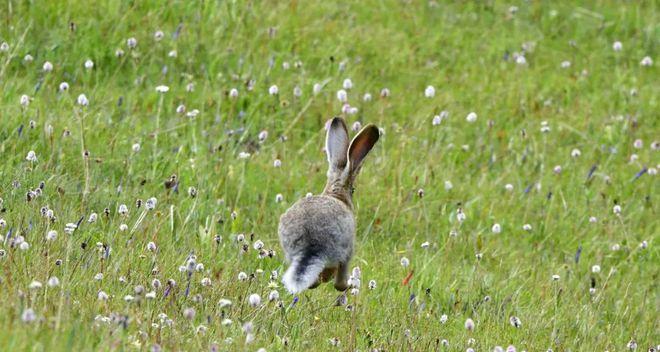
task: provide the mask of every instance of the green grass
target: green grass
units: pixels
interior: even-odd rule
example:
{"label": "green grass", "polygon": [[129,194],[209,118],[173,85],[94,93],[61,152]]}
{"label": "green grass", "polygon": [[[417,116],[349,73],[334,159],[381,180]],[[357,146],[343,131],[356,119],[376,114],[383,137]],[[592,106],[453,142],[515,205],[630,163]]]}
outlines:
{"label": "green grass", "polygon": [[[368,351],[491,350],[497,345],[531,351],[622,351],[634,339],[642,351],[660,343],[658,280],[659,199],[657,142],[660,135],[658,65],[640,66],[645,55],[657,62],[660,31],[657,2],[521,2],[512,16],[507,2],[449,3],[390,1],[333,2],[207,1],[203,3],[146,1],[60,2],[8,0],[0,11],[0,41],[9,43],[8,51],[0,52],[0,196],[4,255],[0,260],[0,344],[6,350],[148,350],[157,343],[165,350],[353,350]],[[297,303],[269,273],[287,268],[277,239],[278,216],[307,192],[320,193],[325,182],[324,123],[342,111],[335,94],[347,77],[353,81],[348,100],[360,112],[345,116],[348,122],[375,123],[385,131],[358,178],[354,197],[358,227],[353,265],[363,270],[360,294],[347,296],[348,306],[333,305],[339,294],[329,284],[300,294]],[[190,278],[178,271],[192,252],[205,267]],[[163,283],[152,300],[133,292],[141,284],[148,293],[155,277]],[[259,239],[276,254],[260,260],[253,243]],[[512,60],[525,42],[533,44],[522,66]],[[200,112],[194,119],[175,112],[180,103]],[[136,200],[157,197],[154,210],[136,207]],[[28,202],[26,194],[44,180],[43,194]],[[242,325],[252,321],[254,341],[248,345]],[[259,307],[250,307],[246,297],[255,293],[262,297]],[[446,109],[450,116],[434,127],[433,116]],[[178,192],[164,185],[171,175],[177,175]],[[266,298],[273,288],[280,293],[281,305]],[[87,108],[75,104],[79,93],[90,99]],[[45,206],[54,211],[54,222],[40,215]],[[37,315],[31,323],[21,318],[29,308]],[[433,99],[423,96],[428,84],[437,89]],[[462,224],[455,219],[459,207],[468,216]],[[48,230],[58,231],[57,240],[45,241]],[[70,236],[64,226],[82,220]],[[18,235],[30,244],[28,250],[19,249]],[[512,315],[522,320],[520,329],[509,324]],[[325,85],[318,95],[311,93],[315,82]],[[464,327],[469,317],[477,324],[472,332]],[[475,123],[465,121],[470,111],[479,114]],[[162,312],[173,321],[170,327],[157,316]],[[130,208],[126,216],[117,213],[120,203]],[[41,70],[47,60],[55,66],[51,73]],[[280,87],[277,97],[267,94],[271,85]],[[71,86],[65,93],[57,90],[63,80]],[[138,39],[133,51],[126,44],[129,37]],[[157,85],[168,85],[170,92],[156,93]],[[160,42],[153,39],[157,29],[166,33]],[[52,276],[59,278],[60,286],[46,285]],[[31,97],[28,107],[20,104],[22,94]],[[611,47],[618,39],[624,46],[618,53]],[[222,298],[233,301],[229,308],[217,304]],[[187,308],[196,309],[192,320],[184,316]],[[151,240],[159,247],[155,253],[146,248]],[[95,63],[90,71],[82,65],[89,58]],[[100,290],[110,295],[107,301],[97,299]],[[94,211],[99,214],[96,223],[86,221]],[[269,136],[261,143],[257,136],[265,129]],[[236,243],[237,233],[246,235],[245,243]],[[379,97],[382,88],[390,89],[390,97]],[[366,91],[373,95],[372,102],[362,102]],[[499,235],[491,230],[495,222],[502,225]],[[238,281],[239,271],[248,274],[248,281]],[[240,92],[235,100],[228,95],[233,87]],[[197,197],[188,196],[188,187],[196,187]],[[542,121],[546,121],[551,131],[541,133]],[[41,288],[29,288],[33,280],[43,283]],[[378,283],[373,291],[366,286],[371,279]],[[292,93],[297,85],[303,90],[299,98]],[[208,288],[200,283],[206,276],[212,281]],[[636,139],[644,141],[641,149],[633,148]],[[38,160],[25,160],[32,149]],[[165,293],[168,279],[177,283]],[[634,178],[645,166],[650,171]]]}

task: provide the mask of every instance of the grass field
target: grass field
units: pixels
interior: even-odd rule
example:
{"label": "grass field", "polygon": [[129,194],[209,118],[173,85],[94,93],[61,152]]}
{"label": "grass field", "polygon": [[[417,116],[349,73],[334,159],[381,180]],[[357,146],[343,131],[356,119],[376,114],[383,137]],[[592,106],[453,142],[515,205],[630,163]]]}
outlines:
{"label": "grass field", "polygon": [[[657,62],[660,39],[658,2],[502,2],[368,1],[337,3],[326,1],[99,1],[6,1],[0,10],[0,203],[0,346],[7,351],[89,351],[93,350],[196,351],[470,351],[581,351],[651,350],[660,343],[659,251],[660,79]],[[354,199],[358,224],[354,265],[361,269],[360,287],[343,295],[328,284],[292,297],[279,282],[286,265],[277,237],[278,216],[307,192],[320,193],[325,183],[324,125],[332,116],[344,116],[352,130],[374,122],[382,132],[357,181]],[[337,98],[346,92],[347,107]]]}

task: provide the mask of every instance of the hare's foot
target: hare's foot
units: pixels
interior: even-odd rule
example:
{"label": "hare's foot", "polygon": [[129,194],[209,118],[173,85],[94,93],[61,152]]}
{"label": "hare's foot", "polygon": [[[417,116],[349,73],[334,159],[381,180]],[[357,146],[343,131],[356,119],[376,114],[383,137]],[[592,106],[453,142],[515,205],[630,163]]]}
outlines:
{"label": "hare's foot", "polygon": [[341,291],[345,291],[349,288],[348,281],[348,265],[343,263],[340,263],[338,268],[337,269],[334,286],[336,290]]}
{"label": "hare's foot", "polygon": [[336,274],[337,268],[325,268],[320,275],[319,280],[324,283],[327,282],[329,282],[333,277]]}

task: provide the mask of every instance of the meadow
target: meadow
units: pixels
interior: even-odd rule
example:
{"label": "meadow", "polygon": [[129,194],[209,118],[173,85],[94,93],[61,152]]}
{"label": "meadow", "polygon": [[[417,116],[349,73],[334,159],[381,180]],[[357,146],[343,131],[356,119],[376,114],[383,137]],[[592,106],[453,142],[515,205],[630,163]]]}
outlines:
{"label": "meadow", "polygon": [[[476,2],[370,0],[338,3],[327,1],[29,1],[8,0],[0,6],[0,348],[6,351],[548,351],[657,351],[660,344],[659,250],[660,87],[657,61],[660,37],[658,1]],[[358,225],[352,287],[342,294],[328,283],[294,296],[283,288],[280,278],[287,266],[276,235],[279,216],[306,193],[320,194],[326,181],[325,124],[334,116],[345,117],[352,135],[369,122],[380,127],[380,141],[367,158],[355,187],[354,202]]]}

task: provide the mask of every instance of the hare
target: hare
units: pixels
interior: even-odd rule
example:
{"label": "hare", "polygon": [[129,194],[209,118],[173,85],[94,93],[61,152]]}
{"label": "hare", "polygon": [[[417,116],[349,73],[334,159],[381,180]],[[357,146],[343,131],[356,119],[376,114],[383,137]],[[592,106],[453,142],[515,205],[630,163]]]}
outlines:
{"label": "hare", "polygon": [[356,177],[360,170],[363,160],[379,139],[379,129],[373,124],[366,125],[354,138],[349,145],[348,129],[343,118],[336,117],[330,122],[327,132],[325,148],[329,165],[325,189],[321,195],[309,196],[299,200],[294,204],[281,216],[278,231],[281,245],[285,253],[286,259],[291,264],[281,279],[284,285],[290,293],[294,294],[309,288],[314,288],[323,282],[328,282],[335,276],[334,288],[344,292],[348,287],[348,266],[353,254],[356,225],[352,202],[353,186]]}

